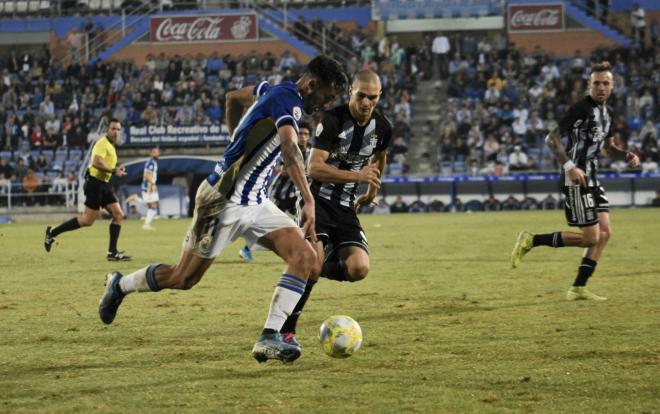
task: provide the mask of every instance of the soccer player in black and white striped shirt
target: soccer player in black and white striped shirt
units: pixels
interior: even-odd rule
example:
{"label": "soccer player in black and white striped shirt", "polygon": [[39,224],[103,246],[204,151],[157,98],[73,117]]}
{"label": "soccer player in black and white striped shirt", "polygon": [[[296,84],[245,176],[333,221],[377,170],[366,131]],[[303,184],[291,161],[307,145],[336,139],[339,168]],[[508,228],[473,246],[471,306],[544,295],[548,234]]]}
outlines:
{"label": "soccer player in black and white striped shirt", "polygon": [[[359,207],[372,204],[380,188],[380,181],[386,162],[386,155],[392,134],[392,124],[377,108],[382,88],[379,76],[371,70],[364,70],[355,74],[351,85],[349,102],[324,112],[322,120],[317,126],[307,172],[311,179],[310,189],[315,201],[317,242],[313,243],[317,256],[317,262],[302,297],[283,326],[281,331],[286,342],[296,344],[295,331],[297,321],[317,279],[321,276],[334,280],[355,282],[366,278],[370,268],[369,250],[367,239],[356,213]],[[358,184],[366,184],[368,188],[365,194],[357,195]]]}
{"label": "soccer player in black and white striped shirt", "polygon": [[[517,269],[523,256],[533,248],[538,246],[565,247],[581,247],[585,249],[582,261],[573,285],[567,293],[567,300],[585,299],[602,301],[608,299],[594,294],[585,288],[587,281],[593,273],[611,234],[609,215],[609,204],[604,191],[597,178],[598,159],[602,149],[606,150],[610,158],[617,160],[627,160],[629,166],[633,168],[639,166],[639,158],[633,153],[614,146],[612,132],[613,110],[605,104],[613,89],[613,78],[610,65],[607,61],[592,66],[589,81],[589,92],[587,96],[568,110],[556,128],[546,137],[546,141],[562,168],[561,175],[562,190],[565,196],[565,212],[568,225],[579,228],[582,232],[557,232],[546,234],[535,234],[525,231],[519,233],[512,255],[512,267]],[[562,137],[568,138],[566,148],[561,141]]]}

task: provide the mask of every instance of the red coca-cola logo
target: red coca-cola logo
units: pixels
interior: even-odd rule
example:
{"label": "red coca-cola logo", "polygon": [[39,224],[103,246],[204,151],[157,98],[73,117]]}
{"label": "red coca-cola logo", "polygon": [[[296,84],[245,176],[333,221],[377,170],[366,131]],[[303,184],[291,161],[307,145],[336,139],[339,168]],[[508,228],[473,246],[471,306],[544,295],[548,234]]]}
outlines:
{"label": "red coca-cola logo", "polygon": [[242,40],[257,40],[256,15],[206,15],[204,16],[189,16],[155,17],[151,18],[150,27],[151,42],[198,42]]}
{"label": "red coca-cola logo", "polygon": [[164,20],[157,28],[155,36],[158,41],[205,41],[218,39],[221,31],[220,26],[222,18],[211,18],[201,17],[189,22],[177,22],[170,18]]}
{"label": "red coca-cola logo", "polygon": [[563,4],[554,4],[550,5],[509,5],[509,31],[533,31],[556,30],[563,30],[564,26],[564,19]]}

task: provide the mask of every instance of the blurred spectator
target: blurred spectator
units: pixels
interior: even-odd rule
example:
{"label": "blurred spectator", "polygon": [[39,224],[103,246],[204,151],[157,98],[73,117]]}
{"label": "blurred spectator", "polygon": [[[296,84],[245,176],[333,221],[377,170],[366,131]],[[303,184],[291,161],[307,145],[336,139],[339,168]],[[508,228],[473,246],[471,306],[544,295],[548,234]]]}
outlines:
{"label": "blurred spectator", "polygon": [[632,36],[635,44],[644,48],[645,40],[646,23],[645,18],[646,18],[644,9],[640,5],[639,3],[634,3],[631,13],[631,26],[633,31]]}
{"label": "blurred spectator", "polygon": [[373,210],[373,214],[391,214],[390,207],[385,201],[384,198],[380,198],[376,206],[374,206]]}
{"label": "blurred spectator", "polygon": [[657,173],[660,160],[660,157],[657,149],[653,142],[650,141],[645,144],[641,156],[641,164],[642,172],[649,173]]}
{"label": "blurred spectator", "polygon": [[431,50],[433,55],[434,63],[434,69],[436,77],[443,80],[447,78],[448,74],[448,58],[451,47],[449,40],[443,33],[437,32],[432,44]]}
{"label": "blurred spectator", "polygon": [[443,212],[445,208],[445,204],[442,201],[435,199],[428,205],[428,211],[431,212]]}
{"label": "blurred spectator", "polygon": [[524,153],[519,145],[516,145],[513,152],[509,155],[508,160],[508,166],[509,170],[514,171],[527,170],[530,166],[530,161],[528,158],[527,154]]}
{"label": "blurred spectator", "polygon": [[526,196],[522,201],[520,204],[520,208],[523,210],[534,210],[538,209],[538,204],[536,200],[537,199],[531,198],[533,197]]}
{"label": "blurred spectator", "polygon": [[36,192],[39,186],[39,180],[32,169],[28,169],[26,175],[22,179],[23,191],[29,195],[26,199],[27,205],[35,205],[35,197],[30,194]]}
{"label": "blurred spectator", "polygon": [[390,212],[393,213],[406,213],[410,210],[409,209],[408,205],[403,201],[402,196],[397,196],[394,203],[390,206]]}
{"label": "blurred spectator", "polygon": [[657,190],[656,193],[655,197],[651,202],[651,206],[654,207],[660,207],[660,190]]}
{"label": "blurred spectator", "polygon": [[0,178],[9,179],[9,180],[13,179],[13,178],[15,174],[15,170],[10,164],[8,160],[4,158],[0,158]]}
{"label": "blurred spectator", "polygon": [[488,199],[483,202],[483,206],[485,211],[497,211],[501,210],[501,203],[495,198],[493,194],[491,194]]}
{"label": "blurred spectator", "polygon": [[19,158],[17,159],[14,173],[15,181],[18,182],[22,182],[24,177],[26,176],[28,171],[28,167],[25,162],[23,158]]}
{"label": "blurred spectator", "polygon": [[557,209],[558,205],[558,203],[554,196],[552,194],[548,194],[548,196],[542,200],[541,200],[540,204],[542,209],[545,210],[553,210]]}
{"label": "blurred spectator", "polygon": [[502,202],[502,210],[520,210],[520,204],[518,200],[512,195],[510,195],[507,199]]}
{"label": "blurred spectator", "polygon": [[415,200],[409,207],[409,212],[412,213],[424,213],[427,211],[427,207],[425,203],[423,201],[419,200]]}

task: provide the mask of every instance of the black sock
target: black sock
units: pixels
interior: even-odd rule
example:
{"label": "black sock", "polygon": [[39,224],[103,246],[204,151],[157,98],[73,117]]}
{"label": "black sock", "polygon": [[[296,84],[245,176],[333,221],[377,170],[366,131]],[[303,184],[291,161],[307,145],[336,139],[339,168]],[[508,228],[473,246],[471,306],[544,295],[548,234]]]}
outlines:
{"label": "black sock", "polygon": [[78,229],[81,227],[79,223],[77,218],[73,218],[50,230],[51,237],[55,237],[60,234],[64,232],[71,231]]}
{"label": "black sock", "polygon": [[247,244],[244,246],[244,250],[248,251],[249,253],[250,251],[250,249]]}
{"label": "black sock", "polygon": [[593,273],[596,267],[597,262],[585,257],[583,259],[578,271],[578,274],[573,285],[574,286],[585,286],[589,278]]}
{"label": "black sock", "polygon": [[345,267],[341,262],[337,261],[326,261],[322,268],[321,276],[333,280],[342,281],[346,281],[348,280]]}
{"label": "black sock", "polygon": [[109,227],[109,232],[110,236],[109,245],[108,251],[111,253],[116,253],[117,251],[117,243],[121,229],[121,225],[113,223],[111,223]]}
{"label": "black sock", "polygon": [[264,328],[261,334],[264,335],[279,333],[276,330],[272,329]]}
{"label": "black sock", "polygon": [[554,233],[534,235],[533,238],[533,247],[540,246],[548,246],[557,248],[560,247],[564,247],[564,243],[560,232],[554,232]]}
{"label": "black sock", "polygon": [[314,286],[317,281],[312,281],[308,279],[304,292],[294,309],[285,322],[280,332],[288,332],[295,333],[297,322],[309,297]]}

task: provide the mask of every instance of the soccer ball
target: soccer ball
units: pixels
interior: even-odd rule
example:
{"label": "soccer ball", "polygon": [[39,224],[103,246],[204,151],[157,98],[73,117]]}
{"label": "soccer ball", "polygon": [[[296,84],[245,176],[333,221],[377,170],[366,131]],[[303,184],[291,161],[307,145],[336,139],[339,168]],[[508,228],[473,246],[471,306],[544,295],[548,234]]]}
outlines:
{"label": "soccer ball", "polygon": [[320,328],[319,338],[323,351],[328,355],[335,358],[345,358],[349,357],[360,348],[362,341],[362,331],[359,324],[355,320],[348,316],[340,315],[336,315],[330,317],[324,321]]}

